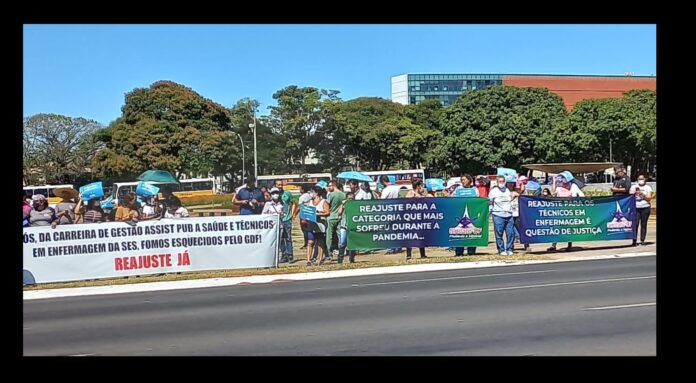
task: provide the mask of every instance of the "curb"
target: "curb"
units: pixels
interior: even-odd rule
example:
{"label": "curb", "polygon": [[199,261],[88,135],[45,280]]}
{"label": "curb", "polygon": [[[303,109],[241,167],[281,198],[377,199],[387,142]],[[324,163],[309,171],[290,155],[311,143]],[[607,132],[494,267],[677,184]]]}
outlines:
{"label": "curb", "polygon": [[83,296],[116,294],[173,290],[272,283],[281,283],[306,280],[314,280],[347,277],[409,273],[427,271],[436,271],[534,264],[622,258],[649,256],[656,256],[656,252],[639,252],[635,253],[612,254],[552,260],[493,261],[468,262],[460,263],[436,263],[416,265],[406,265],[344,270],[339,270],[303,273],[249,276],[245,277],[217,278],[177,281],[152,282],[135,284],[71,288],[49,289],[23,292],[23,299],[28,300]]}

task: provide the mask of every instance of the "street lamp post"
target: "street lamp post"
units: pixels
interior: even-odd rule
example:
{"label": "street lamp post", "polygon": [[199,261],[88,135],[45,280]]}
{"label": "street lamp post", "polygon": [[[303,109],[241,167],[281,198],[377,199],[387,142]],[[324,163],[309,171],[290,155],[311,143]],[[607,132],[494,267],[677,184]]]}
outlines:
{"label": "street lamp post", "polygon": [[253,128],[254,142],[254,170],[255,186],[257,186],[257,181],[258,183],[257,176],[258,178],[257,169],[257,150],[256,129],[256,122],[255,111],[252,107],[251,110],[253,114],[253,123],[249,124],[249,128]]}
{"label": "street lamp post", "polygon": [[239,138],[241,142],[242,152],[242,182],[244,182],[245,172],[245,162],[244,147],[244,143],[242,138],[240,134],[235,132],[235,133]]}

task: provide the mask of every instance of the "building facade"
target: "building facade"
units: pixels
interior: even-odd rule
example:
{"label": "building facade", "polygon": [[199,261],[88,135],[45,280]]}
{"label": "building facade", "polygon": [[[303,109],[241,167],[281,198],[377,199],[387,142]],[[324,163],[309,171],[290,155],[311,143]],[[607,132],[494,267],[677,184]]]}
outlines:
{"label": "building facade", "polygon": [[535,87],[546,88],[562,97],[567,110],[571,110],[578,101],[585,99],[610,98],[617,98],[622,97],[624,93],[634,89],[647,89],[656,90],[656,76],[604,76],[574,75],[529,75],[507,74],[405,74],[391,77],[391,97],[392,101],[403,104],[416,104],[429,99],[437,99],[445,106],[451,104],[464,93],[474,90],[486,88],[493,85],[502,85],[520,87]]}

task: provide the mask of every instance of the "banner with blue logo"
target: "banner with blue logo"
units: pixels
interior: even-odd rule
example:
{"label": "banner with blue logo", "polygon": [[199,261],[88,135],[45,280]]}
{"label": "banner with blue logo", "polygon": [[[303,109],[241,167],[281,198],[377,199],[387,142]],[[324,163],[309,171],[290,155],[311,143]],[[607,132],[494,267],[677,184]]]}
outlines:
{"label": "banner with blue logo", "polygon": [[625,196],[582,198],[555,198],[526,196],[522,195],[519,202],[520,236],[520,243],[540,243],[594,241],[633,239],[633,224],[636,218],[635,196]]}
{"label": "banner with blue logo", "polygon": [[445,247],[488,246],[489,203],[487,198],[429,198],[405,198],[382,200],[358,200],[349,201],[345,204],[348,233],[348,249],[355,250],[383,248],[441,246]]}

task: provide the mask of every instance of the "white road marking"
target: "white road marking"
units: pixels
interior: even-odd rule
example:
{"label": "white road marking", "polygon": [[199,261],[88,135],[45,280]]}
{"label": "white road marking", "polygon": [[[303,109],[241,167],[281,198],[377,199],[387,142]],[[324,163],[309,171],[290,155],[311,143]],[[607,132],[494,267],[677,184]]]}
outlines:
{"label": "white road marking", "polygon": [[651,302],[649,303],[627,304],[623,305],[605,306],[595,307],[585,308],[582,310],[609,310],[613,309],[630,308],[637,307],[656,306],[656,302]]}
{"label": "white road marking", "polygon": [[558,270],[544,270],[540,271],[533,271],[523,272],[505,273],[487,274],[464,276],[451,277],[435,278],[423,279],[411,280],[399,281],[385,282],[371,283],[361,284],[352,284],[353,287],[355,287],[385,285],[395,284],[412,283],[433,281],[444,280],[450,280],[463,279],[485,277],[510,275],[531,274],[552,272]]}
{"label": "white road marking", "polygon": [[483,289],[469,290],[446,292],[439,293],[442,295],[450,295],[465,294],[483,292],[501,291],[508,290],[525,289],[569,285],[590,284],[595,283],[616,282],[632,280],[651,279],[657,278],[654,276],[643,276],[641,277],[617,278],[579,281],[543,284],[527,285],[496,288]]}

